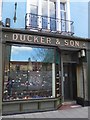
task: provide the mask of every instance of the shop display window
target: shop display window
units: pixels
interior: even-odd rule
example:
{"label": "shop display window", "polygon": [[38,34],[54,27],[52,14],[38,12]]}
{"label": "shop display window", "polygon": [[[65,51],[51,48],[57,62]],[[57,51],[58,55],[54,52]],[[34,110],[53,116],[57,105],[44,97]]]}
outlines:
{"label": "shop display window", "polygon": [[3,101],[18,100],[33,99],[46,98],[50,98],[55,97],[54,92],[52,92],[56,89],[53,89],[52,82],[52,81],[56,79],[52,77],[56,75],[52,75],[55,74],[54,68],[55,64],[54,53],[55,55],[55,50],[54,48],[40,47],[35,47],[18,45],[14,46],[15,45],[9,46],[11,45],[6,45],[6,51],[4,75],[4,79],[3,84],[4,84],[3,91]]}

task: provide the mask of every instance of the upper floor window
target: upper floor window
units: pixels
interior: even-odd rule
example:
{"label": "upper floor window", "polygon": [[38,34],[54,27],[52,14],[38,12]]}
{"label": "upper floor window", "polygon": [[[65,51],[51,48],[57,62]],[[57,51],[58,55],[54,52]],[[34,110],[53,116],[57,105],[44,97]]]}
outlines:
{"label": "upper floor window", "polygon": [[[27,0],[27,5],[28,9],[27,9],[28,11],[27,12],[29,15],[29,19],[28,17],[29,22],[28,24],[33,28],[39,28],[39,27],[43,29],[49,29],[53,31],[56,31],[57,27],[56,29],[56,21],[57,23],[56,17],[57,19],[56,14],[57,13],[56,9],[57,5],[56,7],[56,2],[54,2],[50,0],[49,1],[47,0],[42,0],[41,4],[39,0],[32,0],[34,1]],[[60,25],[62,30],[65,31],[66,29],[66,7],[65,3],[60,2],[60,17],[59,19],[63,20],[61,21],[61,25],[59,24]]]}

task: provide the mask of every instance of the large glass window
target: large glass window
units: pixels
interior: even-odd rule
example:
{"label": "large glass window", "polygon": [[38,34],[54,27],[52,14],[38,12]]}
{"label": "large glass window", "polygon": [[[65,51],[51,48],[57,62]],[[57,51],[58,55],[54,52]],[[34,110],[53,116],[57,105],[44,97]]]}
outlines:
{"label": "large glass window", "polygon": [[7,45],[6,48],[5,68],[4,77],[4,82],[3,95],[3,99],[4,101],[15,100],[29,99],[38,98],[55,97],[55,61],[54,57],[55,49],[51,48],[43,47],[37,47],[21,46],[22,45],[13,46],[15,45],[11,46]]}

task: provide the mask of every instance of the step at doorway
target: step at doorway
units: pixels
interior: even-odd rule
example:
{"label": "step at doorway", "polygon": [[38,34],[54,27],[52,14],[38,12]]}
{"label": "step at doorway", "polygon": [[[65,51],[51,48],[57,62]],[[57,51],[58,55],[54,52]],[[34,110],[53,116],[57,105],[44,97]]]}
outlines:
{"label": "step at doorway", "polygon": [[76,101],[66,101],[68,102],[63,102],[61,107],[60,105],[60,109],[59,107],[60,110],[70,109],[79,108],[83,106],[77,104]]}
{"label": "step at doorway", "polygon": [[67,102],[63,102],[62,105],[71,105],[76,104],[76,101],[65,101]]}

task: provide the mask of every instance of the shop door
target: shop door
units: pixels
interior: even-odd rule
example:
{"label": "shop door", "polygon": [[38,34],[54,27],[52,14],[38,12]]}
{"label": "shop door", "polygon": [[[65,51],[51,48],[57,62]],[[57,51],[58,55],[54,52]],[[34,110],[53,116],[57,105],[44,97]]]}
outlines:
{"label": "shop door", "polygon": [[77,86],[76,73],[76,64],[74,63],[64,63],[63,65],[63,69],[64,83],[64,101],[68,101],[75,100],[77,96]]}

